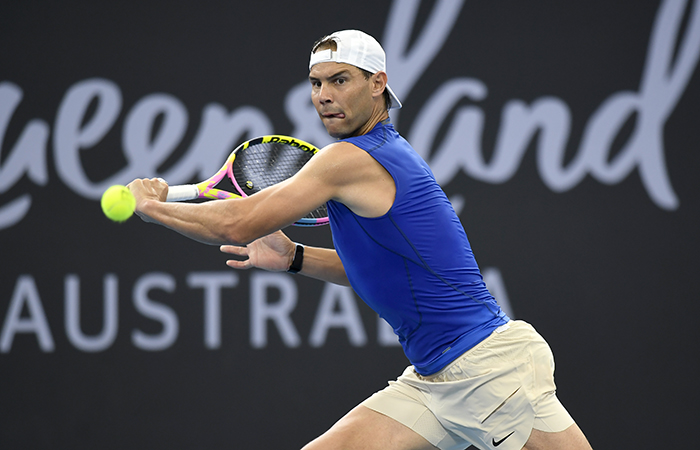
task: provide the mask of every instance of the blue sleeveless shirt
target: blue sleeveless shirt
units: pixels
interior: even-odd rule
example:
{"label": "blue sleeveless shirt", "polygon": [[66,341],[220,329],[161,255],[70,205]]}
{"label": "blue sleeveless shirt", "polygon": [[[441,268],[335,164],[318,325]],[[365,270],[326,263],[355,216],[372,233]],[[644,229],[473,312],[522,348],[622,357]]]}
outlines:
{"label": "blue sleeveless shirt", "polygon": [[388,120],[376,125],[368,134],[343,140],[364,150],[383,166],[393,178],[396,186],[396,195],[393,205],[385,215],[375,218],[366,218],[356,215],[340,202],[331,201],[327,204],[334,245],[354,290],[364,301],[392,326],[409,360],[419,374],[428,375],[436,372],[484,339],[496,328],[509,320],[487,289],[460,221],[427,164],[395,130]]}

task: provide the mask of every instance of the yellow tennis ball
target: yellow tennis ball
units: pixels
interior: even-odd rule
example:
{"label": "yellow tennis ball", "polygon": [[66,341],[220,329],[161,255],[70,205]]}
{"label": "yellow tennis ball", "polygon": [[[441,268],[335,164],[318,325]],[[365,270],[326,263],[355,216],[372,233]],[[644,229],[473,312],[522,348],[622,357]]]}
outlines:
{"label": "yellow tennis ball", "polygon": [[136,203],[135,198],[131,192],[126,186],[120,185],[113,185],[104,192],[101,199],[101,206],[104,213],[108,218],[116,222],[123,222],[130,218],[134,212]]}

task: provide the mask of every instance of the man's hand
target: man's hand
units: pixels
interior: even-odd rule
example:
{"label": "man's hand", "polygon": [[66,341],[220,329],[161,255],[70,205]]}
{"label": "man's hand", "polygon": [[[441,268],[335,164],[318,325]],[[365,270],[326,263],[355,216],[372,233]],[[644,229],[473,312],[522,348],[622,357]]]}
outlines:
{"label": "man's hand", "polygon": [[219,249],[224,253],[248,258],[243,260],[237,260],[233,259],[226,262],[228,266],[238,269],[249,269],[254,267],[270,271],[286,271],[289,267],[291,263],[295,249],[295,245],[282,231],[278,231],[258,239],[245,246],[222,245]]}
{"label": "man's hand", "polygon": [[163,202],[166,200],[168,190],[168,186],[166,182],[159,178],[154,178],[150,179],[136,179],[127,185],[135,197],[136,201],[136,206],[135,213],[145,221],[152,221],[148,215],[144,213],[144,207],[148,201],[153,200]]}

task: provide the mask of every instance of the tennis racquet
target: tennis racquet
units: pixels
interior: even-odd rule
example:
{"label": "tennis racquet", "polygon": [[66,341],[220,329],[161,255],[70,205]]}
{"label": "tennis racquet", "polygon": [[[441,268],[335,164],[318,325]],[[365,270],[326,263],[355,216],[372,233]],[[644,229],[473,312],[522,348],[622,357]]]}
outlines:
{"label": "tennis racquet", "polygon": [[[241,144],[231,152],[221,169],[209,179],[196,184],[169,186],[167,201],[184,201],[196,199],[221,199],[247,197],[268,187],[279,183],[296,174],[318,151],[317,147],[298,139],[281,135],[267,135],[249,140]],[[296,222],[295,226],[313,226],[329,224],[325,204],[324,204]]]}

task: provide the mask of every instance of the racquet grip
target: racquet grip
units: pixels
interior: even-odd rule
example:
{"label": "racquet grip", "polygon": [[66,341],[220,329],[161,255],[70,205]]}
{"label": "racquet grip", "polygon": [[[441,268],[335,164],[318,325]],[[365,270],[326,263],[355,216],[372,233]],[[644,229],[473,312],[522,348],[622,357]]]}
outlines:
{"label": "racquet grip", "polygon": [[170,202],[177,201],[182,201],[196,199],[199,195],[199,191],[196,185],[191,184],[189,185],[178,185],[169,187],[167,196],[166,201]]}

